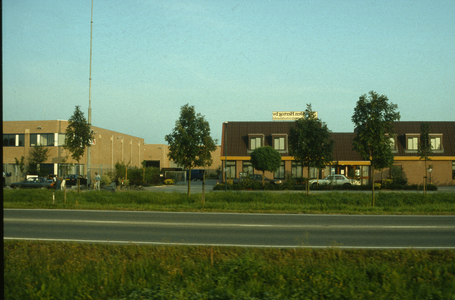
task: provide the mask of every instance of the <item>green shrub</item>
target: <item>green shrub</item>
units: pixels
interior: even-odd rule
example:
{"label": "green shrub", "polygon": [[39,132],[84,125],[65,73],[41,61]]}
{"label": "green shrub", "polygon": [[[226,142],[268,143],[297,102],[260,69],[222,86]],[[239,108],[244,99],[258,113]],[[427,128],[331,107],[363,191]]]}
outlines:
{"label": "green shrub", "polygon": [[103,174],[102,176],[101,174],[101,178],[100,185],[103,186],[108,185],[112,182],[111,178],[107,175]]}
{"label": "green shrub", "polygon": [[427,186],[427,190],[430,191],[437,191],[437,186],[433,184],[428,184]]}

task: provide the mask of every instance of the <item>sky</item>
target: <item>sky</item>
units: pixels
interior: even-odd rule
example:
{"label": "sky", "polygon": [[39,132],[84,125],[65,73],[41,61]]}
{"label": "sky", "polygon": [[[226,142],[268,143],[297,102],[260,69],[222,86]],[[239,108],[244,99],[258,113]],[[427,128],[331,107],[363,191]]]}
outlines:
{"label": "sky", "polygon": [[[354,128],[351,119],[358,97],[373,90],[388,97],[391,103],[397,104],[402,121],[455,121],[455,0],[309,0],[247,0],[237,1],[193,0],[183,1],[161,0],[94,0],[93,17],[91,91],[92,125],[143,138],[147,144],[165,144],[165,135],[172,133],[182,105],[189,104],[210,123],[212,137],[221,144],[221,123],[236,121],[272,121],[273,111],[303,111],[308,103],[332,132],[352,132]],[[88,119],[89,97],[91,0],[2,0],[3,121],[30,120],[68,120],[78,105]]]}

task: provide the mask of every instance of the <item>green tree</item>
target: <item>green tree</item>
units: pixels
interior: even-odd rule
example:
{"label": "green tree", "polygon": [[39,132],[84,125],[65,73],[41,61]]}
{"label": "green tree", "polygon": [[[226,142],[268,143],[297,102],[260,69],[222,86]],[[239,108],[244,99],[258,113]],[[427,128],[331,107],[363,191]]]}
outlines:
{"label": "green tree", "polygon": [[18,160],[15,156],[15,163],[17,169],[18,167],[20,171],[20,175],[22,179],[22,177],[24,172],[24,158],[25,160],[24,156],[21,156],[20,160]]}
{"label": "green tree", "polygon": [[34,175],[43,176],[48,175],[45,170],[39,169],[39,165],[45,162],[49,156],[49,152],[48,154],[49,149],[43,146],[39,145],[31,148],[27,159],[28,163],[28,173]]}
{"label": "green tree", "polygon": [[253,150],[251,154],[250,162],[255,169],[263,172],[262,183],[263,188],[265,184],[264,175],[265,171],[274,172],[280,167],[281,163],[281,156],[279,152],[273,148],[269,146],[265,146],[263,147],[259,147]]}
{"label": "green tree", "polygon": [[[93,137],[90,125],[85,118],[83,113],[80,109],[80,106],[76,106],[74,113],[68,121],[68,126],[66,129],[64,145],[63,147],[68,150],[71,154],[72,158],[77,161],[78,166],[77,171],[77,175],[79,175],[79,162],[82,157],[85,153],[86,147],[90,146],[90,143]],[[79,180],[77,181],[78,190],[79,192],[80,185]]]}
{"label": "green tree", "polygon": [[321,119],[317,118],[316,113],[312,109],[311,104],[307,104],[307,108],[303,118],[296,120],[294,126],[291,126],[289,132],[289,148],[290,154],[294,157],[296,161],[301,162],[303,166],[307,167],[308,171],[306,189],[306,193],[309,194],[309,186],[308,182],[310,175],[310,167],[318,168],[318,170],[333,161],[333,151],[335,142],[331,137],[331,132],[325,123]]}
{"label": "green tree", "polygon": [[210,125],[200,113],[196,114],[194,106],[187,104],[182,106],[180,116],[176,122],[172,133],[165,136],[165,140],[169,143],[169,150],[168,157],[189,172],[188,185],[188,196],[190,196],[191,184],[191,170],[197,167],[201,167],[209,165],[212,163],[211,152],[216,151],[216,141],[211,138],[210,133]]}
{"label": "green tree", "polygon": [[425,160],[425,172],[424,189],[424,193],[426,192],[426,188],[427,168],[427,161],[432,159],[428,156],[431,156],[432,152],[430,137],[430,125],[427,123],[421,123],[420,128],[420,141],[418,147],[418,153],[420,157],[419,159],[421,160]]}
{"label": "green tree", "polygon": [[355,124],[357,135],[354,139],[353,144],[354,150],[358,152],[365,160],[369,160],[371,165],[372,183],[372,206],[374,206],[374,173],[375,169],[381,169],[391,167],[394,160],[394,156],[392,152],[390,138],[395,136],[393,122],[400,119],[400,114],[396,111],[397,105],[388,102],[389,100],[386,95],[381,95],[371,90],[368,95],[365,94],[359,97],[351,121]]}

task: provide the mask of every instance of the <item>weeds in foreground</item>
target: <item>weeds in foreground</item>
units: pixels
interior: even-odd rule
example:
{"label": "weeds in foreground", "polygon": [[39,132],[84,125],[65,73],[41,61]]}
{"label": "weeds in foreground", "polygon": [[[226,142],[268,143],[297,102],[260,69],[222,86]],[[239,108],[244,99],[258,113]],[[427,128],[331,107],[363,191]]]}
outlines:
{"label": "weeds in foreground", "polygon": [[65,243],[4,241],[4,299],[233,299],[357,299],[368,298],[383,299],[452,299],[455,294],[455,251],[428,251],[406,250],[380,251],[368,250],[341,250],[336,247],[324,250],[298,249],[264,249],[205,247],[179,247],[123,245],[119,246]]}

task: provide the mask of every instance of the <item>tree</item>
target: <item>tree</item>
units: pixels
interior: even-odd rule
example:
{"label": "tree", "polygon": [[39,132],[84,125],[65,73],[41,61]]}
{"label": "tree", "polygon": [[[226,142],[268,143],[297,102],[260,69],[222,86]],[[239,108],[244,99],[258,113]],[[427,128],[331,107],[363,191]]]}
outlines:
{"label": "tree", "polygon": [[39,165],[45,162],[49,156],[48,151],[50,150],[49,149],[43,146],[39,145],[35,146],[30,149],[28,159],[27,157],[28,163],[28,173],[34,175],[43,176],[47,175],[45,170],[40,170]]}
{"label": "tree", "polygon": [[389,100],[386,95],[381,95],[371,90],[368,95],[365,94],[359,97],[352,117],[352,121],[355,125],[357,134],[353,142],[353,147],[365,160],[369,160],[371,165],[372,183],[372,206],[374,206],[374,173],[375,169],[381,169],[391,167],[394,160],[394,156],[391,147],[391,138],[395,137],[393,122],[400,119],[400,114],[396,111],[397,105],[388,102]]}
{"label": "tree", "polygon": [[281,163],[281,156],[279,152],[273,148],[269,146],[262,147],[258,147],[252,151],[250,161],[255,169],[263,172],[262,183],[263,188],[265,184],[265,179],[264,177],[265,171],[274,172],[280,167]]}
{"label": "tree", "polygon": [[418,153],[420,157],[420,160],[424,159],[425,161],[425,169],[424,194],[426,189],[427,167],[427,161],[432,159],[429,157],[432,153],[432,151],[430,137],[430,125],[427,123],[421,123],[420,128],[420,140],[418,148]]}
{"label": "tree", "polygon": [[308,182],[310,175],[310,167],[321,168],[333,161],[332,155],[335,142],[331,137],[331,132],[323,121],[316,117],[316,113],[312,109],[311,104],[307,104],[307,108],[305,111],[303,118],[296,120],[294,126],[291,126],[289,132],[289,146],[290,154],[294,156],[295,160],[302,163],[302,165],[308,168],[308,175],[306,187],[306,193],[309,194],[309,186]]}
{"label": "tree", "polygon": [[216,151],[216,141],[213,140],[210,135],[210,125],[200,113],[196,114],[194,106],[187,104],[181,107],[181,111],[179,119],[176,121],[175,126],[171,134],[166,135],[165,138],[169,145],[169,150],[168,157],[189,172],[188,185],[188,196],[190,196],[191,184],[191,170],[196,167],[200,167],[212,164],[211,152]]}
{"label": "tree", "polygon": [[[82,157],[85,153],[86,147],[90,146],[92,138],[91,124],[88,123],[84,116],[82,111],[80,110],[80,106],[76,106],[74,113],[68,121],[68,126],[66,129],[64,145],[63,147],[68,150],[71,154],[72,158],[77,161],[78,166],[77,171],[77,175],[79,175],[79,162]],[[78,179],[77,185],[79,191],[80,185]]]}
{"label": "tree", "polygon": [[16,172],[18,167],[19,167],[20,173],[20,177],[22,177],[24,172],[24,158],[25,160],[24,156],[21,156],[20,160],[18,160],[15,156],[14,160],[15,158]]}

